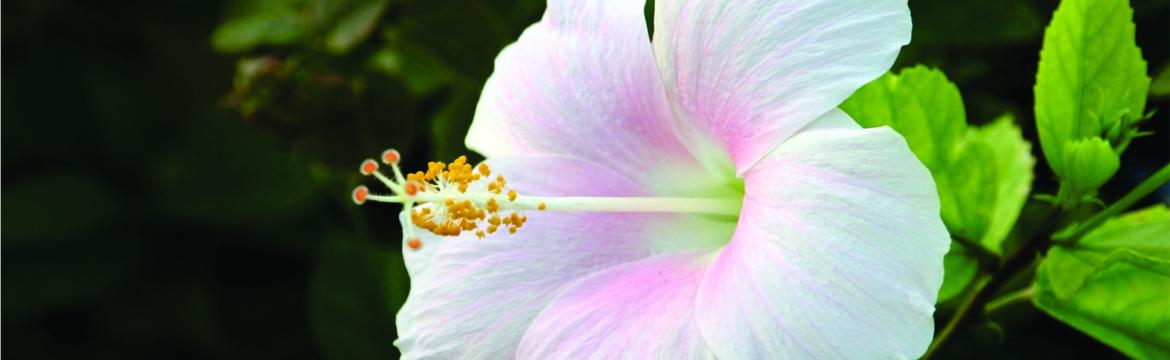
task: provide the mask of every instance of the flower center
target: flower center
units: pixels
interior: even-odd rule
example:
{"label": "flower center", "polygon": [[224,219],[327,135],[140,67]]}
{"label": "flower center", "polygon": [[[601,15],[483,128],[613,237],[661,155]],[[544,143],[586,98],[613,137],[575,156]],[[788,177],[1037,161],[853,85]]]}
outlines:
{"label": "flower center", "polygon": [[[460,156],[450,163],[430,162],[426,170],[404,175],[398,165],[401,157],[397,150],[390,149],[382,152],[381,163],[391,166],[393,178],[379,172],[379,163],[371,159],[364,160],[359,169],[363,175],[376,177],[390,190],[391,194],[374,194],[363,184],[352,191],[352,199],[358,206],[368,201],[403,204],[415,226],[440,236],[458,236],[465,232],[473,233],[480,238],[506,229],[508,233],[516,233],[528,220],[525,211],[643,212],[686,213],[733,219],[738,216],[742,199],[717,197],[563,197],[525,196],[510,189],[503,174],[492,177],[492,169],[485,162],[475,166],[468,164],[465,156]],[[407,226],[408,247],[416,250],[423,245],[413,234],[414,228]]]}

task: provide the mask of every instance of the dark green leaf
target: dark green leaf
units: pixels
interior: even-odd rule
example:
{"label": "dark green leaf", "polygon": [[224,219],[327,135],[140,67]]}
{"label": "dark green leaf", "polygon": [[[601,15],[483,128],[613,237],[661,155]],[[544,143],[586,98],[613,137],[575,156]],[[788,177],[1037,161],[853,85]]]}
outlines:
{"label": "dark green leaf", "polygon": [[301,39],[306,34],[307,30],[300,13],[301,2],[292,0],[248,0],[232,2],[235,7],[229,16],[215,31],[212,36],[212,45],[218,52],[233,53],[247,51],[259,45],[284,45],[293,43]]}
{"label": "dark green leaf", "polygon": [[388,4],[389,0],[362,0],[353,2],[350,9],[340,16],[326,38],[326,48],[333,53],[345,53],[368,36],[375,28],[378,20]]}

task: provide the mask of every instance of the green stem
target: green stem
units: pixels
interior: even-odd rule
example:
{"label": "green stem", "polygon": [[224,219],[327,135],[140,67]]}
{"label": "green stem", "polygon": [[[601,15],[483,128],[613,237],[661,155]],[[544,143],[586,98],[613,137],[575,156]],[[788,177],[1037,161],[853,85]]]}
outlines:
{"label": "green stem", "polygon": [[1072,225],[1059,232],[1053,236],[1053,240],[1057,241],[1061,241],[1078,238],[1086,232],[1095,228],[1106,220],[1111,218],[1119,214],[1163,185],[1170,181],[1170,164],[1167,164],[1145,180],[1120,199],[1105,209],[1082,223]]}
{"label": "green stem", "polygon": [[982,269],[992,269],[995,264],[999,264],[1002,259],[997,254],[993,253],[980,243],[962,237],[952,236],[952,240],[962,245],[967,252],[967,254],[976,258],[979,264]]}
{"label": "green stem", "polygon": [[1029,286],[1007,294],[988,302],[983,313],[987,314],[991,314],[1019,302],[1030,302],[1034,295],[1034,285]]}
{"label": "green stem", "polygon": [[983,274],[974,281],[973,290],[960,304],[951,318],[941,332],[937,335],[924,355],[921,359],[930,359],[936,356],[937,352],[955,333],[967,320],[965,320],[973,314],[970,310],[978,302],[979,296],[991,280],[993,276],[989,274]]}
{"label": "green stem", "polygon": [[[1059,223],[1058,209],[1051,209],[1049,214],[1043,217],[1045,222],[1037,233],[1028,240],[1020,250],[1011,255],[995,273],[979,278],[971,294],[960,306],[944,328],[933,341],[923,359],[930,359],[952,339],[954,334],[975,318],[977,314],[981,314],[998,309],[1011,302],[1029,298],[1032,294],[1031,287],[1006,295],[991,302],[991,297],[1014,276],[1033,262],[1037,254],[1041,253],[1055,241],[1077,238],[1085,232],[1123,211],[1155,190],[1170,181],[1170,164],[1167,164],[1120,199],[1088,220],[1078,225],[1069,226],[1063,231],[1048,237]],[[972,309],[985,310],[976,312]]]}
{"label": "green stem", "polygon": [[953,339],[955,334],[983,313],[984,306],[1012,277],[1032,263],[1038,253],[1049,245],[1048,236],[1058,223],[1060,217],[1056,208],[1051,208],[1047,214],[1041,218],[1045,220],[1036,235],[1032,236],[1020,249],[1005,260],[993,274],[986,274],[979,278],[969,295],[951,317],[944,329],[935,337],[923,359],[931,359]]}

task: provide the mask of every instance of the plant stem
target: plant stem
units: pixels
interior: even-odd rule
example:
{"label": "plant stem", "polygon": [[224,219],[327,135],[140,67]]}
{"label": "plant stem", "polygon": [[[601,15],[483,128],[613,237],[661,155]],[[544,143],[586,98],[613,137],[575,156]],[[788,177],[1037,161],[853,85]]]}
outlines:
{"label": "plant stem", "polygon": [[1052,207],[1044,218],[1044,222],[1037,233],[1019,250],[1006,259],[995,273],[978,278],[974,288],[969,296],[955,312],[944,328],[934,339],[923,359],[930,359],[937,355],[939,350],[943,349],[955,335],[969,323],[983,313],[984,307],[994,294],[1014,276],[1021,270],[1026,268],[1044,248],[1049,245],[1048,236],[1057,225],[1059,220],[1058,209]]}
{"label": "plant stem", "polygon": [[[1036,255],[1042,252],[1055,241],[1074,239],[1108,219],[1123,211],[1170,180],[1170,164],[1167,164],[1120,199],[1088,220],[1078,225],[1073,225],[1060,232],[1050,236],[1058,225],[1060,209],[1054,208],[1050,209],[1039,231],[1018,251],[1011,255],[995,273],[979,278],[971,294],[960,306],[944,328],[935,339],[922,359],[930,359],[952,339],[955,333],[964,327],[978,315],[1000,308],[1005,304],[1015,300],[1030,298],[1032,294],[1032,286],[1007,295],[989,304],[991,296],[998,292],[1002,286],[1034,260]],[[979,308],[978,312],[970,311]]]}
{"label": "plant stem", "polygon": [[988,302],[985,308],[984,313],[985,315],[994,313],[1006,307],[1018,302],[1022,302],[1031,301],[1034,295],[1034,285],[1029,286],[1007,294]]}
{"label": "plant stem", "polygon": [[1120,199],[1082,223],[1075,224],[1059,232],[1053,236],[1053,240],[1060,241],[1077,238],[1086,232],[1095,228],[1103,222],[1127,209],[1135,203],[1160,187],[1170,181],[1170,164],[1167,164],[1145,180]]}
{"label": "plant stem", "polygon": [[936,352],[954,335],[958,328],[966,322],[965,318],[970,317],[973,313],[969,311],[977,302],[979,295],[992,279],[992,275],[988,274],[983,274],[974,280],[974,289],[960,304],[955,313],[948,322],[941,332],[937,335],[925,354],[921,359],[930,359],[936,356]]}

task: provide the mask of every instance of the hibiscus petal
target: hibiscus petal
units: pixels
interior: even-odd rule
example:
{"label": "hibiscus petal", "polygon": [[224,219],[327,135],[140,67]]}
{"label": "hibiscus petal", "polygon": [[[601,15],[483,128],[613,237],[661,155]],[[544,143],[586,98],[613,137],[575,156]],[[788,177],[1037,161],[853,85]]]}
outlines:
{"label": "hibiscus petal", "polygon": [[[902,137],[888,128],[856,129],[856,124],[821,124],[796,134],[745,173],[745,201],[733,239],[712,263],[699,288],[696,316],[701,331],[714,352],[722,358],[917,358],[928,346],[933,334],[933,305],[942,280],[944,254],[948,251],[949,236],[939,216],[939,202],[931,176],[909,149]],[[840,112],[832,112],[825,122],[839,121]]]}
{"label": "hibiscus petal", "polygon": [[701,180],[677,181],[666,174],[701,174],[701,167],[681,144],[675,131],[665,93],[649,42],[642,1],[608,0],[600,1],[552,0],[542,20],[526,30],[517,42],[504,49],[496,60],[495,71],[485,85],[466,142],[468,147],[488,157],[537,153],[578,156],[602,163],[643,184],[655,183],[656,193],[669,193],[677,187],[688,188]]}
{"label": "hibiscus petal", "polygon": [[909,42],[911,30],[910,14],[905,0],[803,0],[783,1],[761,0],[666,0],[656,2],[654,44],[659,66],[683,124],[692,126],[693,148],[726,148],[740,174],[798,130],[839,104],[859,87],[878,77],[890,68],[901,46]]}
{"label": "hibiscus petal", "polygon": [[519,347],[518,358],[529,359],[574,359],[597,358],[664,359],[705,359],[714,357],[700,335],[694,320],[694,301],[699,282],[711,258],[712,251],[702,251],[661,256],[624,264],[599,272],[572,285],[545,309],[529,329]]}
{"label": "hibiscus petal", "polygon": [[[533,320],[565,286],[596,271],[651,256],[655,242],[663,242],[656,229],[666,228],[670,222],[681,233],[691,225],[677,216],[657,214],[580,213],[529,211],[527,223],[515,234],[497,233],[480,240],[471,235],[456,237],[440,237],[415,229],[422,242],[420,251],[404,250],[404,256],[411,279],[411,293],[397,317],[399,339],[394,343],[407,358],[512,358],[522,336]],[[494,172],[507,176],[509,186],[526,195],[598,196],[644,196],[646,190],[604,166],[572,157],[535,155],[493,158],[488,161]]]}

